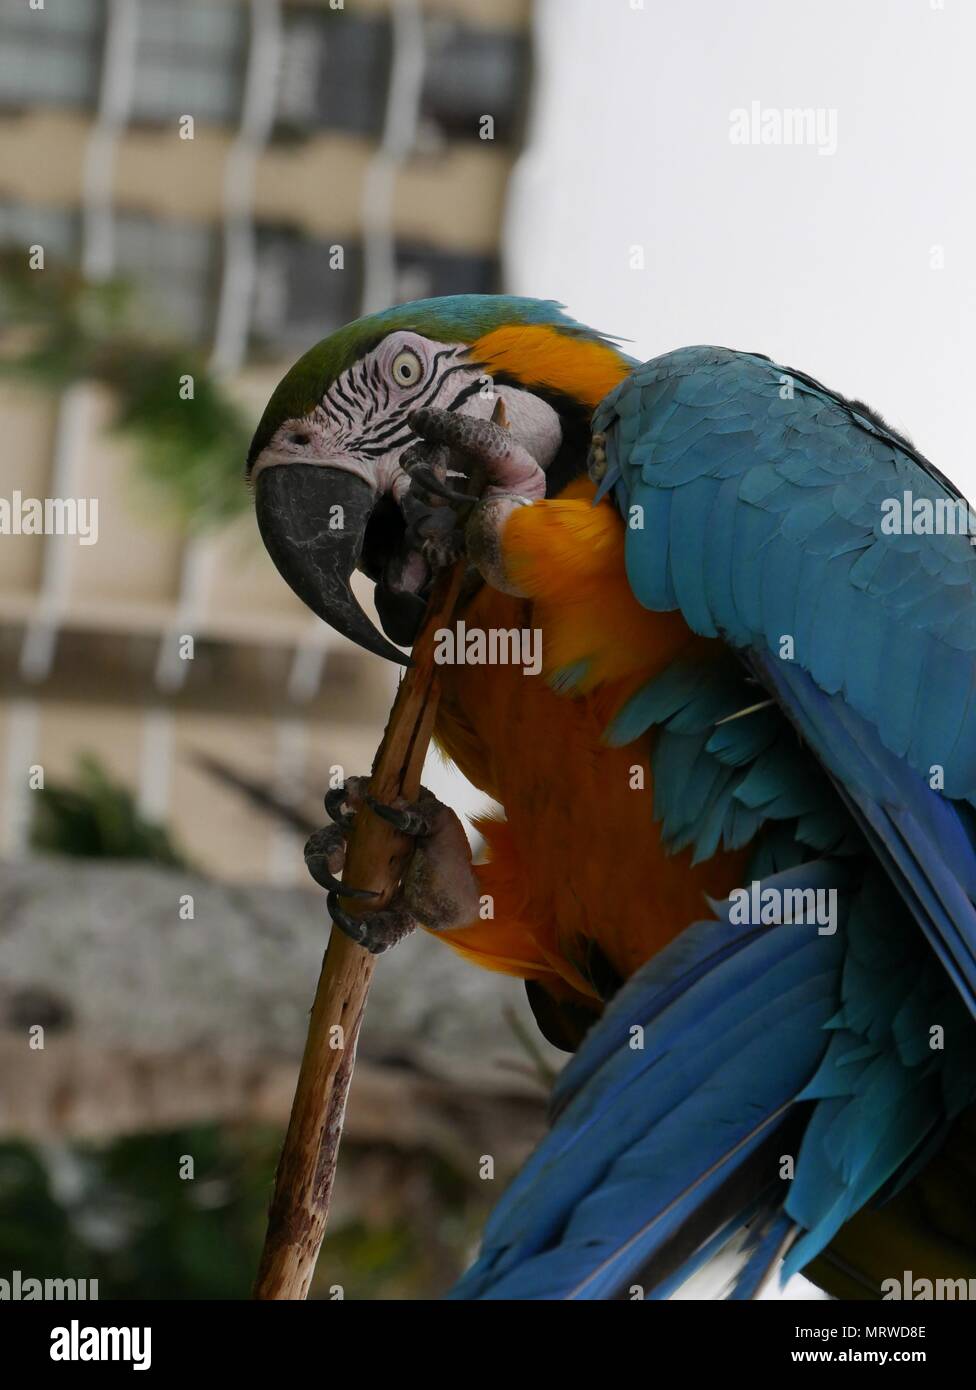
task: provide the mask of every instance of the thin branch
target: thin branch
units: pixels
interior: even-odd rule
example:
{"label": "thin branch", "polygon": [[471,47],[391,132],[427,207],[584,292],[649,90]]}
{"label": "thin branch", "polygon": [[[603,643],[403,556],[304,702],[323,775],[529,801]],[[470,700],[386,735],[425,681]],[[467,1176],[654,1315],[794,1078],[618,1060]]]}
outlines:
{"label": "thin branch", "polygon": [[[311,1283],[328,1216],[347,1097],[355,1061],[356,1047],[376,958],[333,927],[318,985],[290,1120],[279,1165],[254,1295],[261,1300],[304,1299]],[[439,691],[434,656],[434,633],[452,620],[467,568],[464,557],[436,582],[425,625],[412,650],[413,664],[401,682],[369,781],[371,796],[386,804],[401,795],[413,801],[419,794],[422,770],[433,729]],[[407,840],[366,806],[360,811],[348,844],[344,872],[350,882],[375,890],[381,896],[368,900],[372,909],[386,905],[394,894],[411,848]],[[469,473],[472,495],[480,492],[482,480]],[[495,419],[504,425],[503,408],[499,399]]]}

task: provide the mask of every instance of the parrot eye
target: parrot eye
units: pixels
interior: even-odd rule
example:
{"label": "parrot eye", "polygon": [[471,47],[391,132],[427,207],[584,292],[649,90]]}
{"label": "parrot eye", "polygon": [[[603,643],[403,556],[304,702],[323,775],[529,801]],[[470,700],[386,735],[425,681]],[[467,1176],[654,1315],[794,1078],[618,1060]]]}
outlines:
{"label": "parrot eye", "polygon": [[409,387],[418,383],[422,377],[423,371],[422,363],[417,355],[409,350],[403,350],[397,354],[392,363],[392,376],[397,385],[404,387]]}

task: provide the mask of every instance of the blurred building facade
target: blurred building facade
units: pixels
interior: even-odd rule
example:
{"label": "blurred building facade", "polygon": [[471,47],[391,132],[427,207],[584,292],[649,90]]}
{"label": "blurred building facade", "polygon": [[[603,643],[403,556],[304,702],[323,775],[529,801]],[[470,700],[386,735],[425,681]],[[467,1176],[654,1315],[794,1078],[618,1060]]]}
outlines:
{"label": "blurred building facade", "polygon": [[[147,319],[208,352],[210,365],[255,420],[278,378],[299,353],[346,320],[388,304],[425,295],[500,289],[499,240],[507,181],[516,155],[530,81],[529,0],[42,0],[0,1],[0,245],[73,263],[92,281],[122,275],[137,284]],[[28,768],[40,764],[47,778],[70,779],[79,753],[89,752],[136,791],[145,812],[168,823],[199,867],[223,877],[290,881],[301,863],[296,840],[200,768],[202,754],[291,796],[299,786],[318,793],[330,765],[367,769],[393,688],[390,670],[329,633],[289,593],[264,557],[250,515],[216,533],[194,536],[159,513],[138,481],[132,451],[110,429],[113,401],[102,387],[76,384],[58,398],[0,382],[0,496],[99,498],[99,539],[89,548],[66,536],[0,536],[0,857],[24,853],[31,810]],[[193,636],[194,660],[180,659],[180,641]]]}

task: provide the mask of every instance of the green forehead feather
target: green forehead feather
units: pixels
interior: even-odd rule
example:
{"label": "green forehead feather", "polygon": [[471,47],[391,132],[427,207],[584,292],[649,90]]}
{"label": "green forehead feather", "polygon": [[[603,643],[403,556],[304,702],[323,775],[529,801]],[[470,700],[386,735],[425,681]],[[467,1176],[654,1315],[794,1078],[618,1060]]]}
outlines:
{"label": "green forehead feather", "polygon": [[555,301],[500,295],[459,295],[410,302],[351,322],[311,348],[293,366],[279,384],[270,399],[256,431],[248,457],[248,468],[284,420],[302,417],[314,407],[337,378],[393,331],[411,331],[437,341],[472,343],[485,334],[506,325],[550,325],[572,333],[600,336],[569,319]]}

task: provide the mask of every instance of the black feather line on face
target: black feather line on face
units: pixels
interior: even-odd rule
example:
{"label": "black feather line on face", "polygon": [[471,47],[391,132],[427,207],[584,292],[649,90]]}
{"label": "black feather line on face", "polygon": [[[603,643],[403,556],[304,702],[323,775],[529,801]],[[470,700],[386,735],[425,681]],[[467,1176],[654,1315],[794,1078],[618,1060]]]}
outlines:
{"label": "black feather line on face", "polygon": [[[369,443],[356,441],[353,447],[369,459],[375,459],[402,445],[416,441],[416,436],[408,426],[404,432],[392,439],[385,439],[385,443],[376,443],[378,436],[374,436]],[[469,381],[443,409],[448,410],[456,410],[481,391],[482,381]]]}
{"label": "black feather line on face", "polygon": [[461,372],[470,370],[466,361],[452,366],[441,373],[435,380],[430,383],[430,387],[423,399],[411,403],[411,409],[423,408],[429,404],[439,392],[444,383],[451,377]]}
{"label": "black feather line on face", "polygon": [[368,393],[369,403],[364,418],[364,424],[367,424],[374,419],[380,407],[378,392],[380,381],[378,367],[374,360],[364,364],[364,372],[369,389]]}
{"label": "black feather line on face", "polygon": [[419,386],[412,394],[405,397],[401,402],[397,412],[397,417],[385,428],[371,435],[368,442],[371,449],[375,446],[382,444],[387,449],[392,448],[397,438],[403,429],[405,416],[414,410],[427,405],[434,399],[446,381],[454,374],[467,370],[467,364],[459,364],[444,371],[431,383]]}
{"label": "black feather line on face", "polygon": [[480,379],[468,384],[462,389],[446,407],[447,411],[453,411],[459,408],[459,406],[482,390],[483,383]]}
{"label": "black feather line on face", "polygon": [[[378,363],[374,357],[366,363],[366,372],[375,409],[385,409],[389,401],[389,385],[385,376],[381,371]],[[382,391],[382,400],[379,398]]]}
{"label": "black feather line on face", "polygon": [[[450,377],[472,368],[465,348],[448,346],[435,353],[426,376],[413,391],[401,398],[395,419],[387,422],[380,431],[344,439],[345,446],[369,458],[375,458],[414,441],[414,434],[405,424],[405,415],[432,403]],[[388,408],[391,399],[390,384],[376,357],[362,359],[349,369],[345,381],[337,379],[320,403],[320,408],[337,429],[348,436],[358,425],[361,430]],[[483,381],[479,379],[464,386],[444,408],[453,411],[482,389]],[[453,363],[443,371],[436,370],[445,360]]]}
{"label": "black feather line on face", "polygon": [[392,440],[403,431],[405,420],[404,416],[398,413],[398,417],[385,428],[370,436],[369,441],[371,445],[384,444],[388,447]]}
{"label": "black feather line on face", "polygon": [[436,370],[438,365],[442,359],[455,355],[456,350],[452,348],[444,348],[443,350],[435,354],[431,360],[430,369],[427,380],[429,380],[436,374]]}
{"label": "black feather line on face", "polygon": [[359,363],[349,379],[349,386],[358,405],[369,405],[371,398],[365,382],[366,375],[364,363]]}
{"label": "black feather line on face", "polygon": [[401,445],[407,445],[417,438],[408,427],[402,435],[384,444],[374,445],[363,444],[353,447],[358,447],[358,452],[367,457],[373,458],[382,456]]}
{"label": "black feather line on face", "polygon": [[334,391],[337,398],[341,401],[345,401],[351,408],[356,409],[359,404],[349,395],[345,391],[340,380],[337,380],[334,384]]}
{"label": "black feather line on face", "polygon": [[[382,443],[376,443],[374,438],[373,442],[360,444],[356,446],[363,455],[370,457],[378,457],[401,445],[406,445],[414,441],[416,437],[408,426],[401,435]],[[464,387],[447,405],[444,409],[451,411],[458,409],[464,402],[482,389],[482,382],[479,380]]]}

